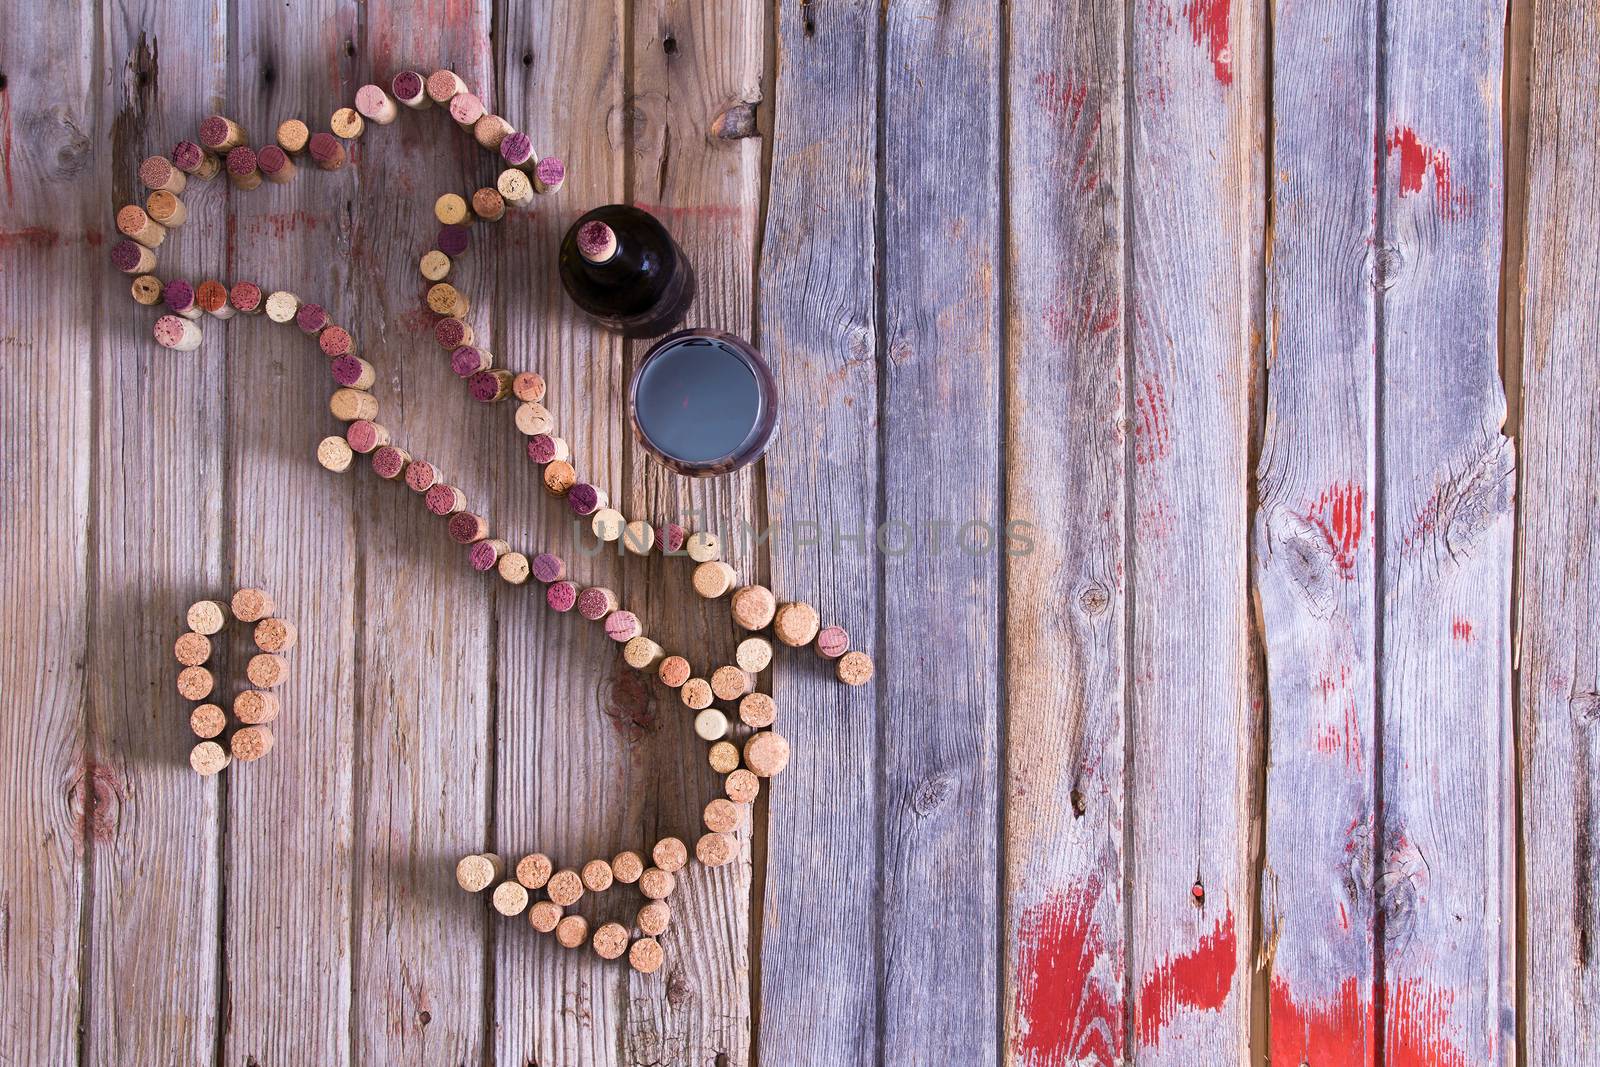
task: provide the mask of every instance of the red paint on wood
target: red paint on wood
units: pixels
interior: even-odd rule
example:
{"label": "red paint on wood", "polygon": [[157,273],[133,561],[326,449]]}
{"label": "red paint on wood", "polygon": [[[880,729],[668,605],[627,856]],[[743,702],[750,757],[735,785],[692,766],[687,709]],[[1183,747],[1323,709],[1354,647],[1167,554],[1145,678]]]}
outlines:
{"label": "red paint on wood", "polygon": [[399,314],[398,318],[401,326],[405,331],[414,335],[424,335],[432,333],[439,318],[426,308],[414,308]]}
{"label": "red paint on wood", "polygon": [[1334,485],[1325,490],[1303,517],[1322,534],[1339,577],[1348,580],[1354,579],[1358,550],[1364,529],[1364,490],[1351,481],[1341,485]]}
{"label": "red paint on wood", "polygon": [[1148,1046],[1157,1045],[1163,1028],[1170,1023],[1180,1009],[1199,1011],[1217,1011],[1224,1005],[1231,989],[1237,965],[1237,942],[1234,917],[1230,909],[1222,920],[1215,923],[1211,932],[1203,936],[1195,949],[1170,958],[1155,968],[1141,983],[1138,1004],[1137,1034],[1140,1044]]}
{"label": "red paint on wood", "polygon": [[3,167],[8,207],[14,205],[14,192],[12,166],[13,148],[11,106],[10,91],[0,91],[0,152],[3,152]]}
{"label": "red paint on wood", "polygon": [[1452,619],[1451,633],[1453,639],[1466,643],[1472,640],[1473,627],[1470,620],[1458,616]]}
{"label": "red paint on wood", "polygon": [[1124,1044],[1120,998],[1107,972],[1114,978],[1122,972],[1121,952],[1108,952],[1092,913],[1101,896],[1101,885],[1092,879],[1087,885],[1050,893],[1045,900],[1024,910],[1018,929],[1019,951],[1016,1004],[1018,1026],[1013,1048],[1021,1067],[1050,1067],[1061,1064],[1120,1064]]}
{"label": "red paint on wood", "polygon": [[1135,454],[1136,462],[1141,465],[1167,456],[1170,451],[1170,414],[1162,382],[1155,375],[1142,378],[1134,395],[1136,416],[1135,433],[1136,437]]}
{"label": "red paint on wood", "polygon": [[1217,81],[1225,86],[1232,84],[1231,55],[1229,21],[1231,0],[1190,0],[1181,11],[1187,20],[1195,43],[1208,48]]}
{"label": "red paint on wood", "polygon": [[1364,996],[1356,978],[1345,978],[1334,997],[1302,1002],[1295,999],[1287,983],[1275,976],[1271,983],[1269,1003],[1269,1061],[1272,1067],[1299,1067],[1304,1063],[1327,1066],[1365,1063],[1371,1060],[1369,1047],[1373,1025],[1370,996]]}
{"label": "red paint on wood", "polygon": [[1353,697],[1344,701],[1342,724],[1318,723],[1315,730],[1314,743],[1318,751],[1324,754],[1335,754],[1342,753],[1346,764],[1359,771],[1363,767],[1361,724]]}
{"label": "red paint on wood", "polygon": [[1051,337],[1058,342],[1066,342],[1104,334],[1116,326],[1121,316],[1116,295],[1107,293],[1090,293],[1075,302],[1069,293],[1061,293],[1044,310],[1044,320]]}
{"label": "red paint on wood", "polygon": [[314,214],[301,209],[250,216],[245,221],[246,232],[254,237],[269,235],[279,240],[302,229],[315,231],[322,221]]}
{"label": "red paint on wood", "polygon": [[1431,986],[1415,979],[1407,979],[1397,983],[1388,990],[1384,1031],[1386,1057],[1389,1067],[1468,1067],[1468,1059],[1447,1035],[1449,1014],[1455,997],[1452,991]]}
{"label": "red paint on wood", "polygon": [[1470,207],[1470,197],[1466,191],[1453,189],[1450,158],[1444,149],[1431,146],[1421,140],[1412,128],[1403,125],[1395,127],[1389,134],[1386,143],[1389,156],[1399,153],[1398,193],[1402,198],[1422,192],[1425,175],[1432,172],[1435,188],[1435,200],[1441,216],[1447,220],[1463,216]]}

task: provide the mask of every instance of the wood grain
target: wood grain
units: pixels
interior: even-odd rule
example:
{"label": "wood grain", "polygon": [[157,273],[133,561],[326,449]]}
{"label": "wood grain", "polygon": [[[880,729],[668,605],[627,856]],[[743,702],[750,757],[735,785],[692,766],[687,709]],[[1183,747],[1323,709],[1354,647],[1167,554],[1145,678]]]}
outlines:
{"label": "wood grain", "polygon": [[1006,1062],[1021,1066],[1122,1063],[1127,1050],[1124,867],[1124,700],[1127,618],[1124,573],[1128,479],[1124,441],[1124,54],[1123,5],[1086,0],[1071,4],[1039,2],[1010,5],[1008,36],[1006,275],[1006,515],[1026,540],[1006,562],[1006,958],[1002,1006],[1006,1013]]}
{"label": "wood grain", "polygon": [[1522,400],[1519,627],[1520,635],[1520,718],[1526,969],[1520,996],[1524,1062],[1574,1067],[1600,1060],[1600,974],[1597,970],[1595,779],[1600,760],[1595,724],[1600,718],[1600,673],[1595,652],[1596,607],[1600,605],[1600,537],[1595,536],[1600,477],[1592,442],[1600,432],[1600,410],[1592,387],[1600,368],[1592,285],[1600,265],[1600,224],[1590,207],[1600,155],[1600,120],[1593,105],[1600,90],[1600,72],[1587,58],[1600,43],[1600,14],[1591,8],[1548,2],[1534,5],[1529,103]]}

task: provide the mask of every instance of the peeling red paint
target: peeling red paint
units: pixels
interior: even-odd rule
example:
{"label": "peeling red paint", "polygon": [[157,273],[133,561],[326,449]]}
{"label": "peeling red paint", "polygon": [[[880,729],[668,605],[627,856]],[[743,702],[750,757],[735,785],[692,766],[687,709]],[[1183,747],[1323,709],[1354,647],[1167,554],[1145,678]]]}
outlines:
{"label": "peeling red paint", "polygon": [[1400,125],[1389,132],[1386,144],[1389,156],[1399,153],[1398,193],[1402,198],[1422,192],[1425,175],[1431,171],[1434,179],[1436,203],[1442,218],[1448,220],[1462,216],[1470,209],[1470,196],[1466,191],[1453,188],[1450,157],[1444,149],[1433,147],[1422,141],[1411,127]]}
{"label": "peeling red paint", "polygon": [[1451,630],[1452,638],[1465,643],[1472,640],[1473,627],[1471,621],[1457,615],[1452,621]]}
{"label": "peeling red paint", "polygon": [[1346,765],[1356,770],[1363,769],[1361,722],[1358,716],[1354,699],[1345,700],[1342,724],[1318,723],[1315,730],[1314,741],[1316,749],[1325,755],[1342,754]]}
{"label": "peeling red paint", "polygon": [[1353,482],[1347,482],[1342,485],[1334,485],[1323,491],[1315,503],[1305,514],[1304,518],[1322,534],[1340,578],[1354,580],[1358,551],[1364,528],[1364,490]]}
{"label": "peeling red paint", "polygon": [[3,168],[8,206],[14,206],[14,191],[12,165],[13,149],[11,106],[11,95],[9,91],[0,91],[0,149],[4,158]]}
{"label": "peeling red paint", "polygon": [[1044,309],[1043,318],[1052,339],[1059,342],[1067,342],[1104,334],[1114,328],[1120,320],[1120,312],[1115,294],[1091,293],[1075,303],[1067,293],[1062,293]]}
{"label": "peeling red paint", "polygon": [[1086,193],[1095,191],[1100,181],[1097,149],[1102,122],[1102,116],[1098,98],[1089,84],[1078,79],[1071,71],[1059,75],[1053,72],[1041,73],[1034,80],[1034,102],[1036,107],[1059,122],[1065,129],[1078,133],[1072,174],[1066,181],[1067,186]]}
{"label": "peeling red paint", "polygon": [[1114,1064],[1122,1062],[1124,1043],[1118,979],[1121,972],[1120,952],[1108,952],[1093,913],[1102,889],[1093,879],[1088,884],[1050,893],[1045,900],[1024,910],[1018,929],[1019,950],[1016,1003],[1017,1031],[1012,1046],[1021,1067],[1052,1067],[1063,1064]]}
{"label": "peeling red paint", "polygon": [[302,230],[316,230],[323,221],[316,215],[303,210],[292,210],[244,217],[245,231],[254,236],[270,235],[275,238],[281,239],[287,235]]}
{"label": "peeling red paint", "polygon": [[1218,1011],[1227,1000],[1237,967],[1237,942],[1234,917],[1230,909],[1222,920],[1215,923],[1211,932],[1203,936],[1195,949],[1170,958],[1155,968],[1141,983],[1138,1005],[1137,1035],[1140,1043],[1147,1046],[1157,1045],[1163,1028],[1171,1022],[1178,1010]]}
{"label": "peeling red paint", "polygon": [[1404,979],[1392,985],[1387,991],[1384,1042],[1388,1067],[1468,1067],[1468,1058],[1447,1036],[1448,1018],[1455,998],[1452,991],[1435,987],[1416,979]]}
{"label": "peeling red paint", "polygon": [[1162,381],[1153,375],[1142,378],[1134,395],[1136,419],[1135,430],[1136,443],[1135,452],[1136,462],[1142,465],[1152,460],[1166,457],[1170,451],[1170,415]]}
{"label": "peeling red paint", "polygon": [[733,221],[747,216],[753,218],[756,212],[756,205],[726,204],[698,204],[672,205],[635,201],[633,206],[661,218],[680,220],[689,219],[719,221]]}
{"label": "peeling red paint", "polygon": [[1269,1004],[1270,1060],[1271,1067],[1298,1067],[1302,1064],[1326,1065],[1371,1063],[1373,1026],[1371,998],[1354,977],[1345,978],[1332,998],[1298,1002],[1284,980],[1275,976],[1271,983]]}
{"label": "peeling red paint", "polygon": [[401,313],[398,317],[402,329],[411,334],[415,335],[430,334],[440,318],[424,307],[411,309]]}
{"label": "peeling red paint", "polygon": [[104,233],[98,229],[90,227],[77,234],[64,235],[51,227],[31,226],[13,230],[0,230],[0,250],[22,247],[43,250],[53,249],[64,242],[69,244],[80,243],[91,248],[98,248],[104,243]]}
{"label": "peeling red paint", "polygon": [[1194,42],[1208,48],[1216,80],[1226,87],[1232,83],[1231,56],[1229,21],[1231,0],[1191,0],[1181,10],[1188,21]]}

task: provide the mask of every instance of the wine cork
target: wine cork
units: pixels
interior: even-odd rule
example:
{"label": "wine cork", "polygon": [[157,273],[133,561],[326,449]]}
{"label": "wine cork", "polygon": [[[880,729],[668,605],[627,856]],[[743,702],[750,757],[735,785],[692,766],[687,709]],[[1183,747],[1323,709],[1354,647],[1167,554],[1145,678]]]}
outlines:
{"label": "wine cork", "polygon": [[235,618],[248,623],[258,622],[272,615],[276,608],[275,602],[269,593],[262,589],[250,587],[245,587],[235,592],[231,599],[231,610]]}
{"label": "wine cork", "polygon": [[259,621],[254,630],[254,641],[260,650],[271,653],[281,653],[292,649],[297,641],[297,628],[291,623],[278,617],[268,617]]}
{"label": "wine cork", "polygon": [[543,480],[548,491],[553,495],[560,496],[567,494],[576,483],[576,474],[571,464],[563,460],[554,460],[544,466]]}
{"label": "wine cork", "polygon": [[658,867],[649,867],[642,874],[638,884],[641,894],[647,898],[655,900],[666,899],[674,891],[676,882],[673,874]]}
{"label": "wine cork", "polygon": [[334,136],[346,140],[359,139],[364,131],[365,119],[355,108],[343,107],[335,111],[330,118],[330,129]]}
{"label": "wine cork", "polygon": [[608,504],[608,496],[604,490],[590,483],[577,483],[567,493],[568,504],[576,515],[587,517]]}
{"label": "wine cork", "polygon": [[562,869],[552,874],[545,888],[550,900],[563,907],[568,907],[576,903],[583,896],[584,888],[580,874],[573,869]]}
{"label": "wine cork", "polygon": [[283,683],[288,676],[288,661],[284,656],[268,653],[261,653],[251,657],[247,665],[246,675],[253,686],[265,689],[273,688]]}
{"label": "wine cork", "polygon": [[440,482],[432,486],[425,495],[425,505],[429,512],[440,517],[452,516],[464,510],[467,505],[466,493],[457,487]]}
{"label": "wine cork", "polygon": [[332,325],[331,317],[324,306],[314,303],[306,302],[299,304],[294,317],[295,324],[304,333],[313,337],[319,336],[322,331]]}
{"label": "wine cork", "polygon": [[231,762],[230,756],[217,741],[207,740],[199,743],[191,750],[190,761],[193,770],[203,776],[210,776],[218,773]]}
{"label": "wine cork", "polygon": [[398,107],[396,101],[380,86],[371,83],[361,86],[357,91],[355,97],[355,107],[364,118],[379,125],[388,125],[398,117]]}
{"label": "wine cork", "polygon": [[184,699],[197,701],[202,700],[213,691],[214,679],[210,671],[201,666],[190,666],[184,668],[178,673],[177,690]]}
{"label": "wine cork", "polygon": [[227,607],[219,601],[202,600],[192,604],[187,610],[186,621],[190,630],[208,636],[218,633],[224,627],[227,617]]}
{"label": "wine cork", "polygon": [[151,250],[130,239],[123,239],[113,246],[110,256],[113,266],[127,274],[144,274],[154,270],[158,259]]}
{"label": "wine cork", "polygon": [[656,539],[664,555],[679,555],[683,554],[688,535],[688,531],[682,525],[668,523],[657,527],[656,532]]}
{"label": "wine cork", "polygon": [[591,938],[591,945],[596,954],[603,959],[612,960],[621,957],[629,948],[629,931],[617,922],[606,922],[596,929]]}
{"label": "wine cork", "polygon": [[624,549],[635,555],[648,556],[655,542],[655,530],[651,524],[643,520],[633,520],[624,526],[621,540]]}
{"label": "wine cork", "polygon": [[484,149],[497,152],[501,143],[513,130],[511,124],[501,116],[493,114],[485,114],[473,124],[472,133],[477,144]]}
{"label": "wine cork", "polygon": [[[507,203],[525,203],[533,197],[533,187],[530,179],[521,169],[507,168],[501,172],[496,181],[496,189]],[[499,143],[492,147],[499,148]]]}
{"label": "wine cork", "polygon": [[[547,435],[554,427],[554,420],[548,409],[538,402],[522,402],[518,407],[515,418],[517,429],[526,436]],[[513,376],[513,390],[517,379]]]}
{"label": "wine cork", "polygon": [[495,538],[481,540],[471,545],[469,552],[469,563],[476,571],[485,572],[495,569],[501,556],[509,551],[509,543],[502,539]]}
{"label": "wine cork", "polygon": [[500,145],[500,156],[508,166],[523,169],[528,169],[536,165],[537,160],[533,150],[531,139],[527,134],[520,132],[512,132],[503,139]]}
{"label": "wine cork", "polygon": [[611,866],[615,880],[623,884],[635,884],[643,874],[644,864],[642,857],[636,852],[630,850],[618,853],[611,861]]}
{"label": "wine cork", "polygon": [[441,195],[436,200],[434,206],[435,217],[442,225],[461,225],[470,221],[472,216],[465,199],[454,192]]}
{"label": "wine cork", "polygon": [[713,868],[723,866],[735,859],[738,854],[737,839],[730,834],[713,832],[701,836],[697,841],[695,850],[697,859],[705,866]]}
{"label": "wine cork", "polygon": [[664,900],[655,900],[644,905],[636,915],[636,924],[644,934],[653,937],[659,936],[665,932],[670,922],[671,914],[670,906]]}
{"label": "wine cork", "polygon": [[642,625],[634,613],[624,610],[617,610],[605,617],[604,626],[607,636],[616,642],[625,644],[642,635]]}
{"label": "wine cork", "polygon": [[162,301],[163,287],[159,279],[153,275],[146,274],[136,277],[131,284],[131,292],[135,301],[144,306],[154,306]]}
{"label": "wine cork", "polygon": [[310,136],[310,130],[306,123],[298,119],[289,119],[280,123],[275,132],[275,140],[282,151],[290,155],[298,154],[306,149]]}
{"label": "wine cork", "polygon": [[451,259],[441,251],[434,249],[424,254],[419,263],[419,271],[425,279],[434,282],[442,281],[448,276],[452,263]]}
{"label": "wine cork", "polygon": [[471,207],[473,215],[486,221],[498,221],[504,216],[506,208],[504,199],[495,188],[483,187],[474,191],[471,200]]}
{"label": "wine cork", "polygon": [[468,92],[462,92],[455,95],[449,102],[448,109],[451,117],[458,125],[470,130],[487,111],[478,95]]}
{"label": "wine cork", "polygon": [[126,237],[150,249],[158,248],[165,238],[167,231],[165,226],[151,218],[143,208],[135,204],[129,204],[119,210],[115,221],[118,231]]}
{"label": "wine cork", "polygon": [[547,855],[537,852],[526,855],[518,861],[515,872],[518,882],[531,890],[541,889],[548,883],[553,872],[553,864]]}
{"label": "wine cork", "polygon": [[512,917],[522,913],[527,908],[529,901],[528,890],[516,881],[503,881],[495,887],[490,900],[495,911],[504,916]]}
{"label": "wine cork", "polygon": [[328,407],[332,415],[341,421],[348,422],[356,420],[374,420],[379,412],[379,404],[375,396],[367,391],[341,387],[332,394]]}
{"label": "wine cork", "polygon": [[731,702],[754,690],[756,677],[736,666],[724,665],[713,671],[710,681],[712,692],[718,699]]}
{"label": "wine cork", "polygon": [[539,932],[548,934],[553,932],[557,927],[562,917],[563,912],[561,907],[548,900],[535,901],[528,911],[529,921],[533,928]]}
{"label": "wine cork", "polygon": [[139,181],[149,190],[168,192],[180,196],[186,187],[187,174],[165,156],[152,156],[143,160],[138,170]]}
{"label": "wine cork", "polygon": [[565,563],[560,557],[549,553],[539,553],[532,559],[532,575],[543,584],[548,584],[563,579],[566,575]]}
{"label": "wine cork", "polygon": [[418,72],[406,70],[395,75],[391,81],[390,90],[398,102],[412,109],[420,110],[431,106],[432,102],[426,94],[426,83],[424,77]]}
{"label": "wine cork", "polygon": [[547,587],[546,598],[548,606],[559,613],[569,612],[575,606],[578,596],[578,591],[576,585],[569,581],[558,581]]}
{"label": "wine cork", "polygon": [[581,870],[580,877],[586,889],[590,892],[599,893],[610,888],[614,880],[614,873],[609,863],[602,859],[595,859],[586,863]]}
{"label": "wine cork", "polygon": [[221,166],[220,158],[194,142],[185,140],[177,143],[172,150],[171,157],[173,164],[187,175],[203,181],[208,181],[219,173]]}
{"label": "wine cork", "polygon": [[660,969],[664,961],[664,953],[660,945],[654,938],[644,937],[634,941],[628,955],[630,966],[636,971],[643,974],[650,974]]}
{"label": "wine cork", "polygon": [[516,374],[513,380],[513,393],[519,401],[530,403],[542,403],[545,397],[547,388],[545,380],[540,374],[533,372],[521,372]]}
{"label": "wine cork", "polygon": [[[374,365],[359,357],[351,355],[343,355],[333,360],[329,367],[334,381],[338,386],[370,391],[375,382],[376,371]],[[331,329],[323,333],[321,340],[326,338],[335,331]]]}
{"label": "wine cork", "polygon": [[741,699],[739,705],[740,720],[746,725],[759,729],[770,726],[775,722],[777,715],[777,707],[773,697],[764,693],[750,693]]}
{"label": "wine cork", "polygon": [[263,178],[259,168],[257,155],[251,147],[239,146],[229,151],[226,158],[226,165],[229,179],[233,186],[242,191],[254,190],[262,184]]}
{"label": "wine cork", "polygon": [[167,283],[164,289],[164,301],[169,311],[192,321],[200,318],[202,313],[196,302],[195,288],[188,282],[181,279],[176,279]]}
{"label": "wine cork", "polygon": [[682,686],[689,680],[691,669],[686,659],[680,656],[673,655],[661,660],[658,669],[658,676],[661,682],[671,688],[678,688]]}
{"label": "wine cork", "polygon": [[849,651],[837,661],[836,672],[839,681],[850,686],[862,686],[870,681],[874,672],[874,666],[871,659],[866,653],[859,651]]}
{"label": "wine cork", "polygon": [[457,884],[464,890],[470,893],[480,892],[502,878],[504,867],[500,857],[492,852],[468,855],[459,860],[456,869]]}
{"label": "wine cork", "polygon": [[699,711],[709,707],[713,699],[713,694],[709,683],[705,678],[694,677],[687,680],[680,688],[680,698],[685,706],[693,710]]}
{"label": "wine cork", "polygon": [[178,663],[183,666],[200,666],[207,662],[211,653],[211,642],[207,636],[194,631],[189,631],[179,636],[174,645],[174,654]]}
{"label": "wine cork", "polygon": [[470,310],[469,304],[465,297],[449,283],[441,282],[430,287],[426,297],[428,308],[437,314],[457,318],[465,316]]}
{"label": "wine cork", "polygon": [[559,157],[547,156],[539,160],[533,171],[535,192],[547,195],[557,192],[563,186],[566,175],[565,164]]}
{"label": "wine cork", "polygon": [[194,708],[190,715],[190,727],[195,736],[203,738],[214,738],[220,735],[226,727],[226,716],[222,708],[214,703],[203,703]]}
{"label": "wine cork", "polygon": [[497,562],[497,571],[502,579],[512,585],[521,585],[527,581],[530,573],[530,562],[524,554],[513,551],[508,551],[501,556]]}
{"label": "wine cork", "polygon": [[724,784],[725,794],[736,804],[749,804],[754,802],[760,792],[760,779],[752,772],[745,768],[739,768],[727,774]]}
{"label": "wine cork", "polygon": [[364,455],[373,453],[379,448],[390,443],[391,435],[385,427],[368,419],[357,419],[350,422],[346,429],[345,437],[353,451]]}
{"label": "wine cork", "polygon": [[203,339],[202,331],[195,323],[181,316],[168,314],[163,316],[156,321],[153,332],[156,342],[163,347],[175,351],[191,351],[198,348]]}
{"label": "wine cork", "polygon": [[590,517],[591,530],[601,542],[612,543],[620,540],[626,521],[625,517],[616,509],[605,507],[596,509]]}
{"label": "wine cork", "polygon": [[245,280],[234,284],[229,291],[229,303],[240,313],[251,315],[259,314],[263,311],[264,303],[262,291],[257,284]]}
{"label": "wine cork", "polygon": [[234,733],[230,741],[230,746],[232,757],[242,762],[250,762],[260,759],[270,752],[274,742],[274,736],[269,726],[263,725],[243,727]]}
{"label": "wine cork", "polygon": [[276,323],[284,324],[297,320],[300,304],[299,298],[294,294],[284,291],[275,291],[268,296],[265,303],[265,313],[268,319]]}
{"label": "wine cork", "polygon": [[734,623],[747,630],[762,630],[773,621],[777,602],[770,590],[760,585],[748,585],[738,589],[733,593],[730,608]]}
{"label": "wine cork", "polygon": [[442,475],[438,468],[427,461],[418,459],[413,461],[407,469],[405,478],[407,486],[414,492],[425,493],[442,481]]}
{"label": "wine cork", "polygon": [[469,228],[464,224],[449,224],[440,226],[435,237],[435,246],[448,257],[458,258],[464,255],[470,246],[471,241]]}
{"label": "wine cork", "polygon": [[207,149],[219,155],[224,155],[233,149],[246,144],[249,139],[243,128],[232,120],[220,114],[214,114],[202,121],[199,130],[200,143]]}
{"label": "wine cork", "polygon": [[489,530],[488,523],[485,517],[468,511],[460,511],[451,516],[448,526],[449,536],[458,544],[469,545],[482,540],[487,537]]}
{"label": "wine cork", "polygon": [[150,193],[146,201],[145,210],[150,219],[170,229],[180,226],[187,221],[187,209],[184,201],[175,194],[165,190],[157,190]]}
{"label": "wine cork", "polygon": [[735,745],[728,741],[723,740],[712,744],[708,750],[708,761],[713,770],[720,774],[728,774],[739,767],[741,758],[739,750]]}
{"label": "wine cork", "polygon": [[703,740],[710,742],[717,741],[727,735],[729,724],[726,714],[715,707],[702,710],[696,715],[693,724],[696,735]]}
{"label": "wine cork", "polygon": [[755,734],[746,741],[743,752],[745,765],[759,777],[772,777],[780,773],[786,768],[790,753],[789,743],[783,736],[769,730]]}
{"label": "wine cork", "polygon": [[570,449],[568,443],[562,438],[546,434],[536,435],[528,441],[527,451],[531,461],[542,466],[555,462],[567,462],[570,457]]}
{"label": "wine cork", "polygon": [[287,152],[277,145],[268,145],[261,148],[257,153],[257,166],[263,178],[268,182],[275,184],[285,184],[293,180],[297,173],[298,169]]}
{"label": "wine cork", "polygon": [[470,91],[464,81],[453,71],[441,69],[434,72],[427,77],[427,95],[436,105],[447,105],[456,95]]}
{"label": "wine cork", "polygon": [[[656,868],[670,875],[682,869],[687,863],[688,851],[684,842],[676,837],[668,836],[659,840],[652,849],[651,855]],[[654,897],[656,895],[648,892],[645,895]]]}
{"label": "wine cork", "polygon": [[313,133],[308,142],[308,151],[317,168],[327,171],[335,171],[342,168],[346,160],[346,151],[344,145],[336,138],[327,132],[320,132]]}
{"label": "wine cork", "polygon": [[631,667],[640,670],[648,670],[656,667],[664,658],[664,651],[659,644],[647,637],[641,635],[633,638],[626,643],[623,650],[624,661]]}
{"label": "wine cork", "polygon": [[434,331],[436,342],[447,351],[451,351],[464,344],[473,344],[476,335],[470,324],[461,319],[453,317],[445,317],[435,324]]}
{"label": "wine cork", "polygon": [[207,280],[197,287],[195,300],[200,309],[218,320],[225,321],[237,315],[237,310],[229,301],[229,289],[216,280]]}
{"label": "wine cork", "polygon": [[338,436],[329,436],[322,439],[319,443],[316,454],[318,463],[326,469],[338,473],[348,470],[353,461],[354,453],[346,440]]}
{"label": "wine cork", "polygon": [[592,220],[580,226],[575,237],[575,241],[581,256],[588,262],[598,264],[608,261],[616,254],[618,245],[615,232],[606,224],[598,220]]}
{"label": "wine cork", "polygon": [[233,709],[234,717],[243,723],[253,725],[269,723],[276,719],[281,710],[281,701],[276,694],[261,690],[245,690],[234,698]]}
{"label": "wine cork", "polygon": [[721,540],[715,533],[702,531],[688,535],[685,544],[686,550],[691,559],[699,564],[721,559]]}
{"label": "wine cork", "polygon": [[580,614],[590,621],[600,621],[618,608],[618,598],[612,590],[604,587],[588,587],[583,590],[578,599],[578,609]]}
{"label": "wine cork", "polygon": [[772,623],[775,636],[787,646],[799,648],[810,644],[818,634],[820,621],[816,609],[807,602],[791,602],[780,605],[775,612]]}
{"label": "wine cork", "polygon": [[500,368],[476,371],[467,378],[467,387],[470,396],[479,403],[494,403],[504,399],[510,394],[510,388],[514,375],[508,370]]}
{"label": "wine cork", "polygon": [[758,674],[770,665],[773,655],[773,647],[766,639],[759,637],[750,637],[740,642],[736,649],[735,660],[739,668],[752,674]]}
{"label": "wine cork", "polygon": [[742,810],[732,801],[725,798],[715,798],[708,803],[703,812],[703,823],[710,832],[718,834],[730,833],[738,829],[742,822]]}
{"label": "wine cork", "polygon": [[733,567],[725,562],[713,560],[698,565],[694,571],[692,581],[694,589],[704,598],[715,599],[722,596],[736,585],[738,577]]}
{"label": "wine cork", "polygon": [[574,949],[583,945],[588,937],[589,927],[588,920],[579,914],[565,915],[556,926],[555,935],[557,942],[565,948]]}

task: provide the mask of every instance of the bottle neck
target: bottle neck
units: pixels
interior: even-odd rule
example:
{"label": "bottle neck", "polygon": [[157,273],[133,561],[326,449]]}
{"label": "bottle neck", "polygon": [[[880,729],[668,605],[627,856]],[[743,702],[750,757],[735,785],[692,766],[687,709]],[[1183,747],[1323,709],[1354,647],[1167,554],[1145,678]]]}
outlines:
{"label": "bottle neck", "polygon": [[580,256],[583,268],[588,275],[599,283],[612,284],[638,276],[646,270],[645,257],[638,243],[630,240],[624,234],[614,234],[614,249],[609,257],[599,262]]}

